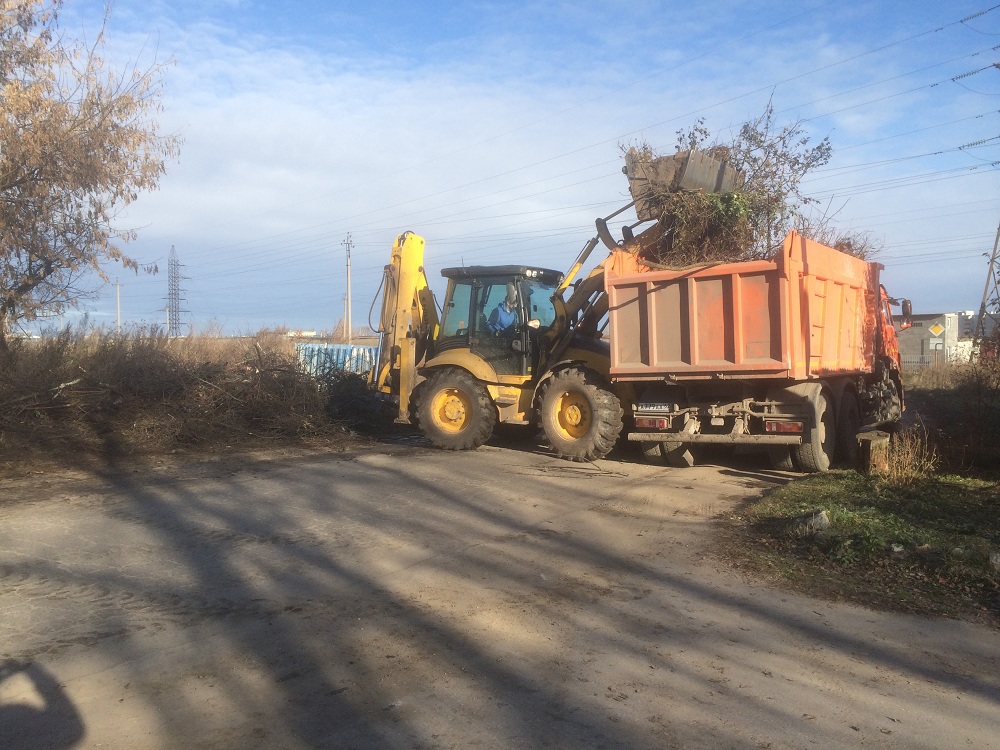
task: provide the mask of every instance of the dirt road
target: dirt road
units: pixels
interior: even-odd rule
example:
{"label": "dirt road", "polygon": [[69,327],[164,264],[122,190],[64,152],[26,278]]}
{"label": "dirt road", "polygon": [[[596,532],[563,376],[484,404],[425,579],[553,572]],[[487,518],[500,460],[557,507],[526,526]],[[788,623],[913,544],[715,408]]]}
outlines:
{"label": "dirt road", "polygon": [[231,463],[204,463],[92,477],[0,481],[0,746],[22,748],[671,748],[1000,747],[1000,633],[964,623],[882,614],[807,599],[746,582],[711,555],[714,517],[782,477],[745,465],[672,470],[619,460],[577,466],[533,452],[494,447],[457,455],[418,447],[384,446],[352,453]]}

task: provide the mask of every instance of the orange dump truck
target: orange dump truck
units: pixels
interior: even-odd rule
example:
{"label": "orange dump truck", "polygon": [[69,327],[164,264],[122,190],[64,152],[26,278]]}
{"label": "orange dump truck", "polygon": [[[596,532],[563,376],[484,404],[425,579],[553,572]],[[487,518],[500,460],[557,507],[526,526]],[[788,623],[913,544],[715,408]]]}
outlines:
{"label": "orange dump truck", "polygon": [[[857,458],[857,434],[862,426],[897,421],[903,409],[903,390],[891,299],[878,279],[883,266],[853,257],[791,232],[779,254],[770,260],[704,265],[682,270],[652,270],[624,251],[616,251],[605,267],[605,284],[609,302],[610,376],[634,393],[635,428],[627,438],[641,442],[645,456],[681,466],[693,463],[692,447],[705,443],[765,446],[776,468],[825,472],[838,453],[848,462]],[[909,323],[909,302],[903,301],[903,327]]]}

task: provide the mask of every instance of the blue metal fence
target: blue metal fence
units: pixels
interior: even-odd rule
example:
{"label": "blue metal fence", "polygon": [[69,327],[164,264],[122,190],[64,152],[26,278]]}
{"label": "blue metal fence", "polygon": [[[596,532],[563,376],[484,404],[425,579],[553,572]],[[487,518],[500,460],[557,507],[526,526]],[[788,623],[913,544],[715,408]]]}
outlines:
{"label": "blue metal fence", "polygon": [[296,347],[296,355],[301,367],[312,376],[320,377],[332,371],[341,370],[366,375],[374,366],[377,354],[377,346],[369,346],[329,344],[316,344],[298,343]]}

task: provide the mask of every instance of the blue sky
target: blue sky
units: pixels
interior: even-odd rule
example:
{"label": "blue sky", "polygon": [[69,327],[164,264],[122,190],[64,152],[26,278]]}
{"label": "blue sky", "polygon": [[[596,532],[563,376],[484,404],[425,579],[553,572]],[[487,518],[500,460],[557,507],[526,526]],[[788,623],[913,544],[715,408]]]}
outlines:
{"label": "blue sky", "polygon": [[[173,245],[183,265],[184,324],[244,333],[268,326],[331,330],[343,315],[346,284],[343,240],[352,236],[353,321],[364,325],[395,235],[410,229],[427,237],[427,266],[433,278],[448,264],[526,262],[564,270],[593,232],[593,220],[628,202],[619,146],[642,141],[670,153],[678,131],[701,116],[721,140],[773,99],[780,123],[801,120],[814,141],[830,136],[834,160],[804,185],[841,227],[868,232],[884,244],[885,281],[893,294],[912,297],[917,313],[978,308],[1000,213],[1000,71],[1000,11],[987,0],[941,2],[642,2],[285,2],[116,0],[110,26],[111,58],[119,62],[170,58],[160,122],[184,138],[180,159],[169,165],[158,192],[142,196],[122,220],[140,232],[128,249],[136,258],[161,265],[156,277],[119,273],[124,323],[159,323],[165,319],[166,259]],[[68,34],[93,33],[104,5],[88,0],[67,0],[61,23]],[[94,322],[115,321],[114,287],[82,306]]]}

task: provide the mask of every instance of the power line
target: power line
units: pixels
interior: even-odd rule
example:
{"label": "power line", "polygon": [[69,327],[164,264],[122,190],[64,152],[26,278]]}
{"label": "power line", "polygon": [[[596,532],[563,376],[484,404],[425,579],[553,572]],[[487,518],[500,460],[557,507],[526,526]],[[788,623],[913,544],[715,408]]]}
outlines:
{"label": "power line", "polygon": [[[315,257],[322,252],[318,244],[321,243],[331,235],[342,230],[342,229],[332,227],[344,227],[344,222],[353,217],[342,217],[332,221],[317,225],[315,227],[331,227],[330,231],[312,236],[308,237],[302,237],[303,229],[298,229],[277,235],[273,237],[284,237],[288,238],[285,247],[296,248],[300,251],[296,257],[304,261]],[[423,196],[420,198],[401,204],[366,212],[359,216],[369,216],[375,214],[382,214],[387,210],[393,208],[397,208],[403,205],[412,204],[422,200],[427,200],[473,185],[480,184],[487,181],[511,174],[517,171],[549,162],[555,159],[547,159],[515,170],[511,170],[498,175],[481,179],[463,186],[452,188]],[[956,174],[951,177],[942,177],[948,170],[944,172],[933,172],[923,175],[919,175],[897,178],[899,180],[908,180],[907,184],[901,184],[895,185],[892,187],[905,187],[937,181],[939,179],[951,179],[969,175],[964,173],[960,174]],[[454,212],[450,214],[432,221],[429,225],[441,226],[450,223],[458,223],[464,221],[473,221],[480,220],[480,218],[460,218],[463,214],[467,215],[476,211],[481,211],[485,207],[477,207]],[[485,208],[494,208],[504,205],[508,205],[518,200],[523,200],[529,197],[545,194],[550,194],[560,190],[564,190],[571,186],[563,186],[561,187],[555,187],[548,190],[534,193],[530,196],[523,196],[519,198],[514,198],[492,204]],[[943,26],[932,30],[926,31],[898,42],[866,52],[861,55],[845,59],[849,61],[865,55],[870,54],[907,41],[939,31],[948,26]],[[454,207],[475,200],[480,200],[484,197],[498,193],[487,193],[486,196],[478,196],[448,203],[433,210],[443,210],[449,207]],[[257,254],[262,256],[273,253],[275,246],[274,244],[264,247],[260,243],[268,242],[268,238],[263,238],[253,241],[263,248]],[[846,193],[846,195],[861,195],[872,191],[876,189],[890,189],[887,185],[885,188],[878,186],[887,184],[874,182],[866,184],[872,189],[855,192]],[[246,272],[274,267],[272,263],[263,263]],[[535,180],[517,187],[521,188],[541,184],[540,180]],[[1000,6],[995,6],[986,9],[973,17],[988,13]],[[475,242],[474,235],[470,235],[465,237],[462,241],[467,242]],[[776,86],[801,77],[803,76],[796,76],[773,85]],[[236,243],[235,245],[225,246],[235,248],[242,246],[246,243]],[[526,239],[538,238],[539,234],[534,233]],[[223,275],[221,273],[207,276],[206,278],[212,278]],[[527,127],[543,120],[537,120],[522,127]],[[812,71],[813,73],[831,66],[825,66]],[[558,213],[565,209],[552,209],[553,213]],[[583,149],[569,152],[566,155],[578,153]],[[283,263],[287,261],[287,256],[283,255],[281,261]],[[384,247],[379,244],[379,252],[384,251]],[[601,141],[598,145],[602,145],[610,141]],[[512,216],[518,216],[522,214],[509,214]],[[920,158],[919,156],[915,156],[907,158]],[[556,178],[552,177],[547,179],[551,180]],[[359,255],[364,253],[366,251],[361,251]],[[962,23],[964,20],[954,23]],[[452,151],[451,153],[457,153],[457,151]],[[963,76],[958,76],[955,78],[960,78]],[[439,159],[445,157],[436,157]],[[367,226],[371,227],[372,223]],[[987,68],[983,68],[979,72]],[[680,118],[672,118],[675,120]],[[808,75],[808,73],[802,75]]]}
{"label": "power line", "polygon": [[[457,190],[462,190],[492,180],[576,154],[588,149],[614,142],[619,142],[631,136],[717,107],[757,93],[775,89],[779,86],[898,46],[926,36],[938,33],[948,28],[963,23],[960,19],[941,26],[937,26],[889,43],[839,60],[745,93],[651,125],[619,135],[612,139],[608,139],[552,157],[497,174],[400,203],[347,217],[342,217],[333,222],[327,222],[318,226],[329,226],[336,223],[360,218],[373,213],[379,213]],[[461,152],[469,147],[465,147],[447,152],[434,159],[400,170],[404,172]],[[315,196],[309,200],[313,200],[356,189],[361,185],[355,185],[335,192]],[[997,9],[1000,5],[995,5],[981,10],[977,17],[987,14]],[[236,247],[246,243],[237,243],[227,247]],[[536,120],[523,127],[527,127],[541,120]],[[472,145],[481,145],[490,139]],[[369,184],[375,180],[367,180],[364,184]],[[392,174],[397,175],[401,172],[396,170]]]}

